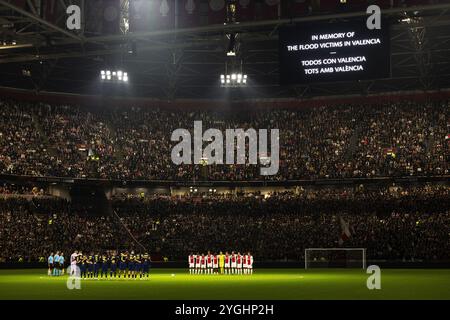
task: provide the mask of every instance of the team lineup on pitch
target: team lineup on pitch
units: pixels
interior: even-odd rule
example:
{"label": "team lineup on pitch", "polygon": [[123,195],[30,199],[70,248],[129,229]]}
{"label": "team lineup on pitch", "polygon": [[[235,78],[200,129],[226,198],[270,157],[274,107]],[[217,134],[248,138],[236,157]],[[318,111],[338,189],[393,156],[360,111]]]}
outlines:
{"label": "team lineup on pitch", "polygon": [[[86,255],[81,252],[76,250],[70,255],[70,265],[67,274],[80,279],[113,279],[117,278],[148,279],[150,274],[151,261],[151,257],[148,253],[122,252],[118,253],[114,251],[102,254],[94,254]],[[188,258],[189,270],[189,274],[207,274],[211,275],[218,274],[225,275],[223,274],[249,275],[253,274],[253,257],[249,252],[244,255],[232,251],[231,254],[227,253],[212,254],[210,251],[206,254],[190,254]],[[65,263],[64,253],[57,250],[55,254],[51,253],[47,259],[48,269],[48,276],[60,276],[64,275]]]}

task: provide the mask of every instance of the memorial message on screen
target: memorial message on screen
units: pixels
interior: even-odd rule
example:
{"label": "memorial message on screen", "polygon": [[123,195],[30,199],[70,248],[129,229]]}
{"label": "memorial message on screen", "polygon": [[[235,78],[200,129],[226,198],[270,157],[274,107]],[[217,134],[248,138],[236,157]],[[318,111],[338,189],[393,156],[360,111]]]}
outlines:
{"label": "memorial message on screen", "polygon": [[352,22],[311,24],[306,24],[293,27],[287,27],[281,28],[279,33],[280,65],[280,79],[282,84],[299,84],[315,82],[325,82],[372,79],[390,77],[390,63],[389,26],[383,22],[381,29],[368,30],[365,21]]}

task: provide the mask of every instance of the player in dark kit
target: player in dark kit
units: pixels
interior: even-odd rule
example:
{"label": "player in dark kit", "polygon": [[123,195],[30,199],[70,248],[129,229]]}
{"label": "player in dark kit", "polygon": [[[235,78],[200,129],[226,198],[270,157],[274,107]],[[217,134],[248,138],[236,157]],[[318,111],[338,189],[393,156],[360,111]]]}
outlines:
{"label": "player in dark kit", "polygon": [[114,276],[115,279],[117,275],[117,269],[118,257],[114,254],[110,256],[110,278],[112,278]]}
{"label": "player in dark kit", "polygon": [[126,277],[127,261],[127,254],[125,253],[120,253],[119,269],[119,278],[120,278],[122,274],[124,278]]}
{"label": "player in dark kit", "polygon": [[107,255],[105,253],[101,258],[101,278],[105,277],[106,279],[108,278],[108,274],[109,260]]}
{"label": "player in dark kit", "polygon": [[142,257],[143,261],[142,264],[143,264],[142,268],[143,276],[145,276],[147,279],[149,276],[150,264],[151,262],[150,257],[147,252]]}
{"label": "player in dark kit", "polygon": [[87,270],[88,278],[93,278],[94,276],[94,271],[95,257],[93,253],[90,253],[92,254],[88,256],[87,261]]}
{"label": "player in dark kit", "polygon": [[101,267],[101,256],[99,254],[95,254],[94,257],[94,278],[98,279],[99,272]]}
{"label": "player in dark kit", "polygon": [[135,260],[134,252],[132,251],[128,258],[128,278],[132,278],[135,270],[135,263],[134,258]]}
{"label": "player in dark kit", "polygon": [[142,262],[140,254],[136,254],[138,255],[135,255],[135,270],[134,277],[136,280],[138,276],[138,274],[141,279],[142,277]]}
{"label": "player in dark kit", "polygon": [[80,268],[80,272],[81,278],[85,279],[86,277],[87,266],[86,263],[86,256],[84,255],[80,252],[80,254],[76,256],[77,262],[77,266],[81,267]]}

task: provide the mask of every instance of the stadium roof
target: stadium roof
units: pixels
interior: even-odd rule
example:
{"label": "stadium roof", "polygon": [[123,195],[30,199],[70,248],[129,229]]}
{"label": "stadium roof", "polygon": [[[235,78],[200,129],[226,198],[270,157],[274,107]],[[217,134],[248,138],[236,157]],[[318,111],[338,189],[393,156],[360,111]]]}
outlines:
{"label": "stadium roof", "polygon": [[[283,98],[354,94],[367,94],[392,91],[419,90],[432,90],[450,87],[450,7],[448,3],[382,10],[382,15],[391,22],[391,78],[351,82],[325,83],[291,86],[279,86],[277,28],[283,25],[311,21],[344,21],[349,18],[367,16],[364,11],[314,15],[226,24],[220,23],[191,27],[173,27],[150,31],[122,32],[107,35],[84,32],[74,33],[64,27],[66,17],[65,10],[60,10],[60,15],[53,16],[52,22],[44,18],[30,2],[24,6],[17,6],[17,1],[0,0],[0,33],[4,39],[13,39],[14,43],[0,44],[0,86],[52,92],[66,92],[84,94],[111,94],[111,86],[102,85],[99,80],[99,70],[116,67],[126,70],[130,76],[129,83],[114,87],[116,94],[139,97],[151,97],[163,99],[220,99],[226,97],[234,99]],[[244,71],[250,80],[245,88],[224,89],[219,87],[219,75],[224,72],[228,42],[226,35],[238,32],[240,45],[239,57]],[[56,6],[67,7],[67,0],[54,1]],[[88,22],[96,20],[95,12],[90,11]],[[129,1],[121,1],[122,5]]]}

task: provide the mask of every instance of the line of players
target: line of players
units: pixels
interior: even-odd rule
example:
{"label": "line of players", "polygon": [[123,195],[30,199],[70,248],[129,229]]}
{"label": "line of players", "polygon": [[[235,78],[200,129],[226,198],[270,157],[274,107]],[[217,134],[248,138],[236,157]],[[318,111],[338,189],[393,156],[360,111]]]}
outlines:
{"label": "line of players", "polygon": [[109,279],[116,278],[120,278],[137,279],[138,277],[141,279],[148,279],[150,274],[151,258],[149,253],[135,254],[132,250],[130,254],[128,251],[119,253],[106,253],[101,255],[93,253],[86,255],[81,252],[76,251],[70,256],[71,270],[77,270],[77,266],[79,269],[79,276],[83,279]]}
{"label": "line of players", "polygon": [[65,260],[63,252],[56,251],[56,253],[51,252],[50,256],[47,258],[48,270],[48,275],[51,276],[60,276],[64,274],[64,268]]}
{"label": "line of players", "polygon": [[230,255],[227,251],[224,255],[221,251],[218,255],[208,252],[206,255],[202,254],[195,254],[191,253],[188,258],[189,268],[190,275],[191,274],[253,274],[253,256],[249,253],[242,255],[233,251]]}

